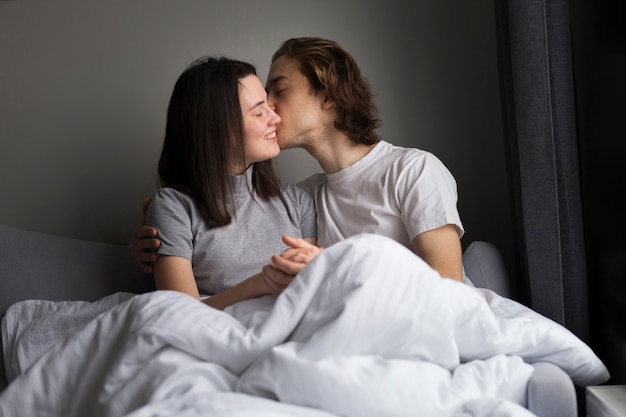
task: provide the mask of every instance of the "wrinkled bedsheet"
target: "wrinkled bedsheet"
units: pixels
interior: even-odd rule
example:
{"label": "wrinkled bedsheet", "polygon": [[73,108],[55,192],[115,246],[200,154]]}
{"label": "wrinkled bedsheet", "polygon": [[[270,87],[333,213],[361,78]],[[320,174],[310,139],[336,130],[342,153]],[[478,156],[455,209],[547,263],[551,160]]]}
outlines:
{"label": "wrinkled bedsheet", "polygon": [[182,294],[165,290],[141,295],[116,294],[93,303],[32,300],[15,304],[6,313],[2,328],[5,362],[11,385],[0,394],[0,416],[233,416],[488,416],[531,416],[525,408],[526,386],[536,361],[550,362],[562,368],[579,386],[596,385],[609,379],[607,369],[587,345],[563,327],[516,302],[491,292],[439,277],[437,273],[408,250],[388,238],[362,234],[329,247],[309,265],[279,297],[264,297],[239,303],[221,312]]}

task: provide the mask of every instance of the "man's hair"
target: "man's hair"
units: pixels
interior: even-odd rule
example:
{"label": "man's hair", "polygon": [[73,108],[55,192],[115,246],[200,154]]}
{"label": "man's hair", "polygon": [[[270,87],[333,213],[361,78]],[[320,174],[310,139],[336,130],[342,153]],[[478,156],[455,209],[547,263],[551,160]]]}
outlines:
{"label": "man's hair", "polygon": [[282,56],[295,59],[299,62],[300,70],[307,78],[312,89],[317,92],[323,90],[336,104],[337,117],[335,121],[335,128],[345,133],[353,142],[369,145],[377,143],[380,139],[376,129],[382,125],[382,121],[378,117],[378,113],[369,83],[363,76],[354,58],[336,42],[316,37],[302,37],[289,39],[282,44],[272,57],[272,63]]}
{"label": "man's hair", "polygon": [[[239,84],[241,79],[257,73],[252,64],[223,57],[207,57],[195,61],[179,77],[174,87],[167,111],[166,132],[158,169],[161,186],[171,187],[189,195],[194,199],[208,223],[217,226],[229,224],[232,220],[233,210],[232,167],[245,164],[243,119],[239,98]],[[281,186],[272,160],[253,163],[252,187],[262,199],[267,199],[281,194]]]}

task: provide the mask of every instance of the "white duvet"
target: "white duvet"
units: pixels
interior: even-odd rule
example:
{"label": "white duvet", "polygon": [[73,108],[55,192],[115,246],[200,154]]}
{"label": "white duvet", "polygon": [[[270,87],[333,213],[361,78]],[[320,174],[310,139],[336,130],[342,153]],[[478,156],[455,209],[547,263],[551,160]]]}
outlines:
{"label": "white duvet", "polygon": [[279,298],[265,297],[240,303],[223,312],[212,309],[186,295],[164,291],[141,295],[117,294],[94,303],[33,301],[18,302],[7,311],[2,328],[5,361],[11,384],[0,395],[1,416],[135,416],[312,416],[531,416],[525,408],[526,386],[533,369],[530,363],[544,361],[559,365],[579,386],[594,385],[608,380],[607,370],[590,348],[562,326],[507,298],[443,278],[408,250],[385,238],[363,234],[328,248],[305,269]]}

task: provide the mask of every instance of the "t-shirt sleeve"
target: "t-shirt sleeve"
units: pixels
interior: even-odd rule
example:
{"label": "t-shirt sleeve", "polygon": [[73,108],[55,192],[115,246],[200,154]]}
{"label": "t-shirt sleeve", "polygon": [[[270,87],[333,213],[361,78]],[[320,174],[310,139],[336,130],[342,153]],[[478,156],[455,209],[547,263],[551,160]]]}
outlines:
{"label": "t-shirt sleeve", "polygon": [[308,192],[298,186],[290,185],[286,185],[285,192],[289,198],[293,201],[293,208],[298,216],[296,220],[300,228],[301,236],[305,238],[317,237],[317,225],[316,220],[317,216],[313,198],[311,196]]}
{"label": "t-shirt sleeve", "polygon": [[179,256],[190,260],[192,259],[193,251],[192,221],[191,217],[192,209],[191,205],[193,204],[190,198],[179,192],[170,188],[164,188],[158,191],[148,208],[147,217],[147,223],[157,229],[158,234],[161,244],[157,251],[158,254],[163,255]]}
{"label": "t-shirt sleeve", "polygon": [[309,195],[314,196],[321,186],[325,180],[325,175],[320,173],[312,175],[301,181],[296,184],[297,186],[307,192]]}
{"label": "t-shirt sleeve", "polygon": [[396,193],[401,210],[402,219],[412,240],[417,235],[443,226],[447,224],[455,224],[460,238],[465,233],[461,222],[457,207],[458,194],[456,181],[445,165],[433,154],[426,152],[419,157],[408,159],[404,165],[403,172],[397,182]]}

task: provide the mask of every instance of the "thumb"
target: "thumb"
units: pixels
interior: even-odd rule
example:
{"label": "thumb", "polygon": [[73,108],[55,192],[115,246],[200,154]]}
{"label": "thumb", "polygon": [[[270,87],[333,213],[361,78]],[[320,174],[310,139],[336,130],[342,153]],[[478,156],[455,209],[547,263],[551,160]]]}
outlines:
{"label": "thumb", "polygon": [[144,197],[142,203],[142,220],[141,224],[144,225],[146,224],[147,213],[148,207],[149,206],[151,202],[151,198],[149,197]]}
{"label": "thumb", "polygon": [[284,243],[293,248],[302,248],[314,246],[312,244],[308,242],[301,238],[294,237],[286,235],[283,235],[282,239]]}

